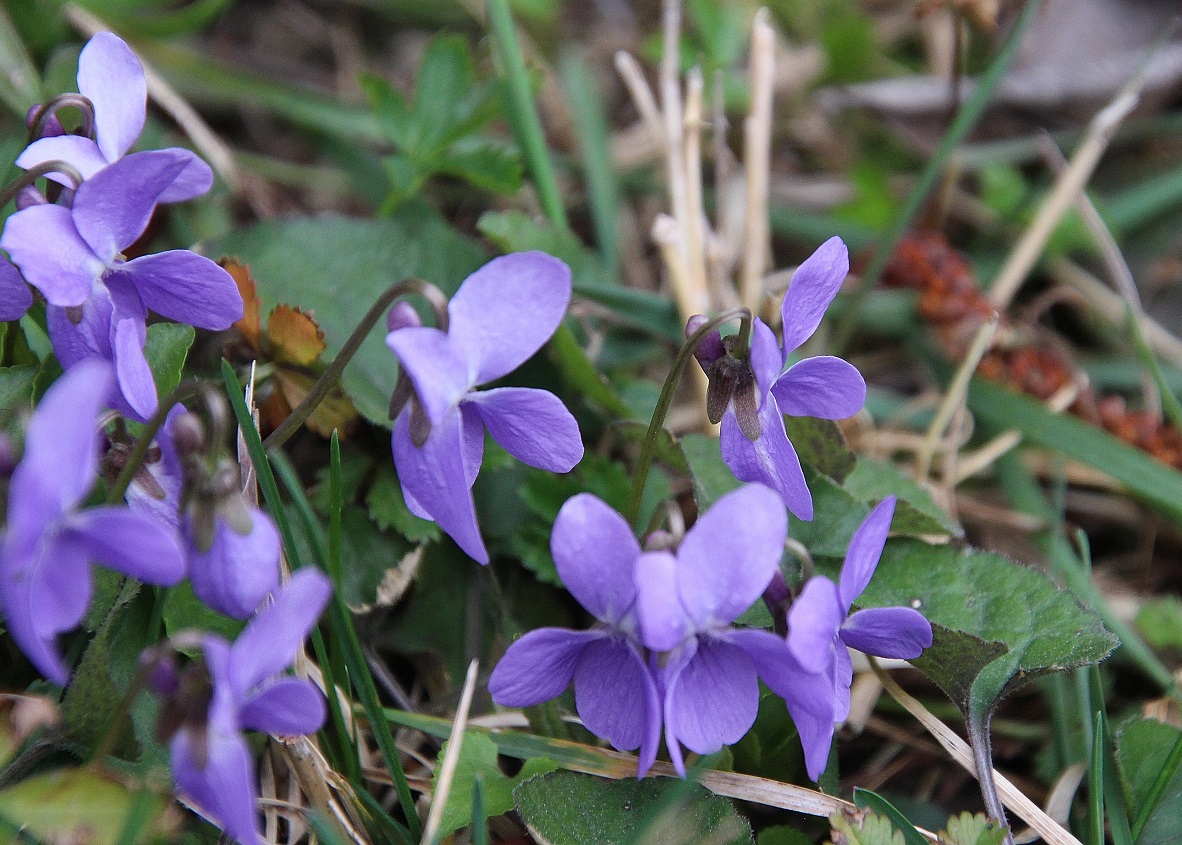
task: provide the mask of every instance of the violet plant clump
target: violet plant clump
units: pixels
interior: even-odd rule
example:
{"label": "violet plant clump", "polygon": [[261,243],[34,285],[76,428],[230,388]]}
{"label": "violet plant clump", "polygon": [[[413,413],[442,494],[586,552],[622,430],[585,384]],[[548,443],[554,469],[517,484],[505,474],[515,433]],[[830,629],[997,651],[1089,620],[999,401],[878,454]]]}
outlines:
{"label": "violet plant clump", "polygon": [[481,464],[485,430],[514,457],[528,465],[556,472],[568,472],[583,458],[583,447],[576,420],[556,396],[542,389],[511,387],[475,390],[482,385],[505,376],[525,362],[554,334],[566,311],[571,295],[570,269],[561,261],[542,252],[525,252],[494,259],[465,280],[447,305],[447,330],[404,323],[411,317],[400,310],[386,341],[413,385],[414,394],[393,420],[392,453],[407,505],[415,515],[435,521],[470,557],[485,565],[490,560],[477,524],[472,488]]}
{"label": "violet plant clump", "polygon": [[[785,369],[791,355],[815,333],[830,302],[835,297],[849,270],[848,249],[836,236],[823,243],[796,271],[782,305],[783,340],[778,346],[772,330],[758,318],[754,318],[749,350],[733,350],[733,338],[723,339],[717,331],[711,332],[694,353],[709,378],[708,411],[712,422],[721,422],[720,443],[723,458],[738,480],[764,484],[777,492],[791,512],[803,520],[813,519],[812,497],[798,456],[786,433],[783,414],[841,420],[858,412],[865,402],[866,388],[861,374],[847,361],[830,355],[802,359]],[[705,322],[705,317],[694,317],[686,326],[687,337]]]}
{"label": "violet plant clump", "polygon": [[177,673],[166,666],[152,674],[152,683],[165,700],[160,730],[169,744],[171,767],[178,791],[202,810],[230,836],[243,845],[263,843],[259,828],[254,760],[243,731],[253,730],[280,736],[299,736],[316,732],[325,720],[325,706],[322,694],[312,682],[281,674],[292,664],[327,603],[332,588],[327,578],[317,570],[298,570],[275,596],[273,603],[253,617],[233,644],[211,633],[201,637],[202,660]]}
{"label": "violet plant clump", "polygon": [[45,677],[63,686],[71,673],[56,646],[57,636],[77,626],[84,617],[93,592],[92,560],[147,583],[173,585],[184,575],[184,556],[176,535],[146,515],[122,506],[78,508],[98,478],[100,434],[97,428],[98,413],[114,379],[109,364],[89,360],[64,375],[44,395],[26,430],[24,455],[12,474],[8,492],[9,505],[6,529],[0,549],[0,606],[8,629],[24,653]]}

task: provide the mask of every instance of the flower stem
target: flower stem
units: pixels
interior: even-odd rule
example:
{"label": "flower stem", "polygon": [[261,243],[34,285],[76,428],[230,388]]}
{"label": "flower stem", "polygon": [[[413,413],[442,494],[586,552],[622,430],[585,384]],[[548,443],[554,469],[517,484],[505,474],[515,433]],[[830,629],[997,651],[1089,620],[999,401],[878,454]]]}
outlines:
{"label": "flower stem", "polygon": [[734,308],[717,315],[701,325],[687,340],[680,349],[665,381],[642,445],[635,469],[629,498],[624,515],[630,525],[634,525],[637,519],[647,478],[656,450],[660,433],[676,389],[687,365],[699,343],[710,333],[726,322],[736,318],[741,320],[739,348],[743,348],[742,343],[750,336],[751,312],[745,308]]}
{"label": "flower stem", "polygon": [[82,112],[83,120],[80,129],[83,136],[95,141],[95,112],[92,100],[78,93],[63,93],[36,108],[31,116],[28,129],[28,143],[30,144],[40,139],[46,122],[51,116],[55,116],[58,109],[65,107],[73,107]]}
{"label": "flower stem", "polygon": [[966,725],[986,812],[1002,826],[1007,828],[1004,841],[1005,845],[1014,845],[1012,833],[1008,828],[1004,807],[998,793],[993,773],[990,731],[990,722],[992,714],[991,710],[983,713],[967,713]]}
{"label": "flower stem", "polygon": [[35,166],[27,170],[0,191],[0,207],[7,205],[24,188],[34,184],[36,180],[50,173],[58,173],[71,180],[74,184],[75,190],[84,181],[80,172],[73,166],[61,160],[52,160]]}
{"label": "flower stem", "polygon": [[411,293],[418,293],[428,300],[436,314],[437,328],[447,331],[447,320],[446,299],[440,304],[441,293],[432,285],[417,279],[405,279],[388,288],[375,302],[346,341],[341,350],[322,374],[304,399],[262,443],[268,451],[281,447],[309,417],[334,386],[347,365],[380,317],[398,297]]}

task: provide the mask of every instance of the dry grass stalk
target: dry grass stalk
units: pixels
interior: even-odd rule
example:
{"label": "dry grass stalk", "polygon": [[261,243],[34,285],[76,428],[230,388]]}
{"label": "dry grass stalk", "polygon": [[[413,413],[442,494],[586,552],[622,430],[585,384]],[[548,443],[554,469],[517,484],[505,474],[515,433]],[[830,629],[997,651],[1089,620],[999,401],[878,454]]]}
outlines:
{"label": "dry grass stalk", "polygon": [[459,760],[459,755],[462,747],[465,728],[475,688],[478,671],[478,660],[473,660],[469,665],[460,701],[450,735],[451,739],[446,753],[439,768],[438,785],[432,798],[430,811],[424,829],[422,841],[428,845],[434,845],[437,839],[443,812]]}
{"label": "dry grass stalk", "polygon": [[746,176],[746,210],[744,232],[743,258],[739,288],[741,303],[757,314],[761,303],[763,278],[770,247],[770,235],[767,212],[771,150],[773,89],[774,83],[775,35],[769,21],[769,14],[766,8],[760,8],[753,21],[749,73],[751,96],[751,110],[744,124],[744,164]]}

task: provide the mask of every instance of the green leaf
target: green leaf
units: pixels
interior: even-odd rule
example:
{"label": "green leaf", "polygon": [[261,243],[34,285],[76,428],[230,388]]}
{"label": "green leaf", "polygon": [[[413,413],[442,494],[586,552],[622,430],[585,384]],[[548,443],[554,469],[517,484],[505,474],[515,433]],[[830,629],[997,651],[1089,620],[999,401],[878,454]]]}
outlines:
{"label": "green leaf", "polygon": [[889,495],[895,495],[900,499],[893,518],[891,529],[893,533],[913,536],[943,534],[961,535],[960,527],[935,501],[928,490],[905,474],[894,464],[862,456],[843,485],[847,491],[857,498],[870,503],[876,503]]}
{"label": "green leaf", "polygon": [[[946,629],[946,635],[937,632],[936,643],[913,664],[933,677],[966,714],[986,712],[1001,695],[1032,679],[1051,672],[1099,662],[1118,644],[1115,637],[1105,629],[1096,613],[1080,605],[1071,594],[1060,589],[1042,573],[1020,565],[998,554],[902,539],[889,542],[869,586],[856,603],[861,607],[915,606],[934,624]],[[1007,650],[997,654],[997,643]]]}
{"label": "green leaf", "polygon": [[[282,301],[312,311],[325,335],[326,358],[337,354],[360,318],[386,288],[402,279],[414,276],[437,285],[446,293],[454,292],[465,277],[485,262],[487,256],[475,242],[456,233],[435,212],[408,204],[394,218],[365,220],[333,215],[268,220],[236,231],[210,247],[213,254],[234,255],[249,265],[265,312]],[[386,326],[379,320],[343,373],[342,386],[360,412],[376,424],[389,426],[388,409],[396,378],[395,360],[385,344]]]}
{"label": "green leaf", "polygon": [[438,156],[435,162],[437,172],[461,178],[478,187],[497,194],[512,195],[521,189],[524,177],[522,161],[516,148],[501,142],[483,138],[470,138],[462,140]]}
{"label": "green leaf", "polygon": [[341,586],[341,593],[346,603],[353,608],[372,604],[376,599],[379,587],[388,570],[396,566],[412,549],[412,545],[394,532],[383,532],[371,522],[367,511],[359,506],[347,505],[342,510],[342,544],[341,553],[343,580]]}
{"label": "green leaf", "polygon": [[808,465],[839,483],[843,483],[854,468],[857,460],[847,444],[844,436],[833,421],[807,417],[786,416],[784,420],[787,435],[803,464]]}
{"label": "green leaf", "polygon": [[1173,648],[1182,650],[1182,599],[1172,595],[1153,597],[1143,602],[1134,621],[1137,630],[1151,646],[1157,649]]}
{"label": "green leaf", "polygon": [[[486,734],[466,731],[443,812],[439,835],[445,836],[470,824],[474,782],[480,777],[486,817],[499,816],[514,809],[514,789],[521,783],[536,775],[553,771],[557,765],[546,758],[533,758],[527,761],[516,776],[511,778],[502,773],[497,762],[498,752],[495,744]],[[447,740],[439,753],[439,760],[443,759],[451,740]],[[433,787],[438,790],[439,768],[433,776]]]}
{"label": "green leaf", "polygon": [[246,623],[222,615],[209,608],[196,597],[189,582],[185,581],[169,590],[163,606],[163,620],[167,636],[172,637],[184,630],[199,630],[219,635],[232,642],[242,630]]}
{"label": "green leaf", "polygon": [[814,840],[799,829],[784,825],[777,825],[761,830],[756,837],[757,845],[813,845]]}
{"label": "green leaf", "polygon": [[805,476],[812,494],[814,513],[812,521],[804,521],[790,514],[790,536],[801,542],[813,557],[844,558],[853,535],[870,510],[864,503],[855,498],[828,477],[806,469]]}
{"label": "green leaf", "polygon": [[428,152],[439,152],[463,136],[475,130],[492,115],[481,108],[489,102],[488,91],[475,88],[473,61],[466,37],[458,35],[442,35],[434,38],[429,44],[418,69],[412,120],[412,140],[409,145],[412,156]]}
{"label": "green leaf", "polygon": [[979,813],[974,815],[963,811],[959,816],[951,816],[948,821],[946,830],[938,834],[941,845],[1002,845],[1006,837],[1007,829]]}
{"label": "green leaf", "polygon": [[185,362],[195,337],[195,331],[192,326],[175,323],[157,323],[148,327],[144,353],[156,383],[158,397],[162,400],[179,385]]}
{"label": "green leaf", "polygon": [[742,484],[735,477],[721,456],[718,438],[702,434],[689,434],[681,438],[680,444],[693,481],[695,498],[699,512],[704,512],[725,494],[739,488]]}
{"label": "green leaf", "polygon": [[1123,442],[1105,431],[1072,416],[1052,413],[1037,401],[981,379],[973,379],[969,391],[969,407],[978,420],[999,429],[1018,429],[1026,440],[1065,455],[1097,469],[1127,486],[1134,495],[1148,502],[1175,520],[1182,523],[1182,473],[1157,461],[1146,453]]}
{"label": "green leaf", "polygon": [[35,363],[22,365],[0,368],[0,407],[6,412],[22,407],[31,408],[35,382],[41,367]]}
{"label": "green leaf", "polygon": [[385,78],[370,73],[361,73],[358,78],[358,82],[377,118],[382,129],[393,145],[404,150],[409,144],[409,131],[411,124],[410,113],[405,100],[401,93],[395,90]]}
{"label": "green leaf", "polygon": [[1182,732],[1170,725],[1147,719],[1135,719],[1122,726],[1117,733],[1116,745],[1118,768],[1129,802],[1130,812],[1141,824],[1136,840],[1137,845],[1165,845],[1182,841],[1182,770],[1175,759],[1173,773],[1167,772],[1167,765],[1177,744],[1182,741]]}
{"label": "green leaf", "polygon": [[888,818],[864,811],[845,815],[836,813],[830,817],[831,831],[831,843],[843,845],[905,845],[903,834],[895,829]]}
{"label": "green leaf", "polygon": [[871,790],[855,788],[854,793],[854,801],[856,806],[860,808],[867,808],[889,819],[896,830],[903,834],[905,845],[928,845],[928,841],[903,814],[887,800]]}
{"label": "green leaf", "polygon": [[393,529],[412,543],[435,542],[440,536],[438,525],[432,521],[419,518],[410,512],[405,503],[401,485],[391,464],[386,462],[377,473],[366,495],[365,503],[372,520],[383,529]]}
{"label": "green leaf", "polygon": [[[84,842],[90,845],[113,845],[120,841],[126,821],[136,807],[138,796],[120,783],[88,769],[64,769],[27,778],[0,793],[0,816],[46,842]],[[169,830],[165,815],[167,804],[162,797],[153,797],[150,810],[150,823],[142,826],[133,841],[155,840]]]}
{"label": "green leaf", "polygon": [[663,778],[629,779],[609,781],[587,775],[562,771],[539,776],[524,782],[515,791],[518,812],[532,835],[540,842],[550,845],[599,845],[603,843],[645,842],[655,845],[694,845],[698,843],[748,843],[752,841],[750,826],[728,801],[691,782]]}

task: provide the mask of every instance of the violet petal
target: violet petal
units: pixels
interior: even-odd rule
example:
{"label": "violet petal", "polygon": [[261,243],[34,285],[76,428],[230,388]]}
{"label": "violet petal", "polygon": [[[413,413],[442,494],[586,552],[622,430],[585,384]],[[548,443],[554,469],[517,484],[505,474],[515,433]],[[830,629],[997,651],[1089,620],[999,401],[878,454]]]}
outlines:
{"label": "violet petal", "polygon": [[92,560],[146,583],[170,586],[177,584],[185,575],[185,560],[184,551],[176,534],[147,515],[122,506],[101,506],[71,515],[63,528],[68,536],[75,537],[88,549]]}
{"label": "violet petal", "polygon": [[197,550],[189,521],[185,521],[184,532],[188,550],[189,575],[194,592],[202,602],[219,612],[237,619],[244,619],[253,614],[265,597],[279,586],[279,536],[274,524],[266,514],[256,509],[252,513],[252,529],[249,535],[239,535],[220,514],[216,516],[213,541],[208,551],[203,553]]}
{"label": "violet petal", "polygon": [[164,317],[199,328],[214,330],[226,329],[243,316],[243,303],[235,282],[227,272],[210,259],[187,250],[172,250],[135,259],[119,267],[122,273],[129,277],[146,306]]}
{"label": "violet petal", "polygon": [[533,630],[513,642],[494,668],[489,680],[488,689],[494,701],[499,705],[507,707],[531,707],[559,696],[571,683],[582,651],[592,642],[603,637],[605,633],[598,631],[572,631],[565,629],[548,627]]}
{"label": "violet petal", "polygon": [[666,673],[664,711],[667,742],[678,741],[697,754],[712,753],[741,739],[754,723],[758,708],[759,692],[757,676],[751,660],[744,650],[722,639],[700,636],[688,660],[672,659]]}
{"label": "violet petal", "polygon": [[79,55],[78,83],[79,93],[91,100],[95,113],[95,127],[98,144],[108,162],[114,162],[126,153],[142,132],[145,119],[147,92],[146,80],[141,63],[123,40],[109,32],[99,32],[91,38]]}
{"label": "violet petal", "polygon": [[933,634],[930,622],[916,610],[905,607],[868,608],[854,613],[842,626],[839,635],[844,643],[867,654],[885,658],[912,659],[919,657],[925,648],[931,647]]}
{"label": "violet petal", "polygon": [[811,520],[813,515],[812,497],[807,485],[799,459],[787,436],[783,420],[774,397],[769,396],[760,413],[761,434],[757,441],[749,441],[740,430],[733,414],[729,413],[724,416],[720,432],[720,447],[723,459],[739,481],[760,483],[772,488],[778,494],[790,511],[802,520]]}
{"label": "violet petal", "polygon": [[561,401],[547,390],[507,387],[468,393],[464,404],[474,406],[494,440],[513,456],[527,465],[558,473],[569,472],[582,458],[584,450],[577,422]]}
{"label": "violet petal", "polygon": [[102,262],[110,266],[120,253],[136,241],[145,230],[161,193],[184,167],[186,163],[172,154],[159,151],[150,151],[129,155],[104,168],[82,183],[75,195],[72,216],[78,232]]}
{"label": "violet petal", "polygon": [[386,343],[393,351],[412,382],[416,393],[432,424],[438,424],[451,410],[455,408],[473,385],[468,363],[457,349],[448,335],[432,327],[411,327],[397,330],[387,335]]}
{"label": "violet petal", "polygon": [[302,644],[316,624],[330,596],[332,587],[327,577],[315,569],[304,568],[296,571],[276,594],[273,603],[263,609],[248,623],[231,648],[231,683],[239,696],[245,696],[252,687],[281,672],[292,663]]}
{"label": "violet petal", "polygon": [[605,738],[618,750],[641,749],[641,765],[647,758],[651,766],[659,736],[660,717],[657,688],[640,655],[622,638],[599,637],[583,649],[574,673],[574,687],[577,710],[587,728],[597,735]]}
{"label": "violet petal", "polygon": [[479,385],[508,374],[530,358],[554,333],[560,324],[570,300],[572,286],[570,269],[564,262],[543,252],[532,251],[506,255],[493,259],[467,278],[450,301],[448,333],[458,348],[463,349],[472,368],[473,384]]}
{"label": "violet petal", "polygon": [[299,736],[315,733],[324,723],[326,712],[325,700],[319,689],[310,681],[292,677],[277,680],[246,700],[239,713],[241,727],[279,736]]}
{"label": "violet petal", "polygon": [[464,464],[465,447],[463,417],[458,411],[453,411],[432,427],[431,435],[421,448],[415,447],[411,441],[409,429],[409,410],[404,410],[395,421],[392,437],[392,449],[395,466],[405,493],[458,544],[465,553],[484,565],[489,559],[477,524],[474,503]]}
{"label": "violet petal", "polygon": [[[74,135],[63,135],[54,137],[44,137],[32,143],[17,157],[15,164],[22,169],[28,170],[50,161],[64,161],[78,170],[83,179],[89,178],[108,164],[98,145],[90,138]],[[50,171],[45,178],[71,189],[75,187],[73,180],[57,171]]]}
{"label": "violet petal", "polygon": [[32,304],[33,298],[28,286],[18,270],[9,262],[0,257],[0,322],[19,320]]}
{"label": "violet petal", "polygon": [[214,177],[212,169],[201,157],[189,150],[177,147],[172,147],[161,151],[172,153],[180,160],[185,162],[184,168],[179,172],[173,181],[160,195],[158,202],[163,203],[183,202],[206,194],[213,185]]}
{"label": "violet petal", "polygon": [[231,837],[246,845],[262,845],[257,819],[254,764],[244,738],[234,729],[217,725],[212,720],[203,738],[207,759],[205,767],[198,766],[198,757],[192,746],[195,739],[188,730],[182,730],[174,737],[170,746],[171,767],[178,791],[204,811]]}
{"label": "violet petal", "polygon": [[112,349],[120,391],[137,421],[146,422],[155,412],[158,406],[158,395],[152,372],[145,356],[146,328],[142,320],[128,319],[118,319],[117,313],[113,328]]}
{"label": "violet petal", "polygon": [[612,625],[617,625],[632,608],[636,599],[634,575],[641,549],[626,520],[606,503],[589,493],[581,493],[565,501],[556,518],[550,540],[551,553],[564,586],[579,603],[599,620]]}
{"label": "violet petal", "polygon": [[760,318],[755,318],[753,322],[749,359],[758,389],[759,406],[762,410],[768,394],[783,371],[784,359],[772,330]]}
{"label": "violet petal", "polygon": [[807,581],[798,597],[789,608],[787,644],[793,655],[807,671],[814,673],[827,672],[833,660],[834,640],[847,612],[841,605],[836,584],[825,576],[815,576]]}
{"label": "violet petal", "polygon": [[635,580],[637,591],[636,609],[643,641],[647,647],[656,651],[668,651],[676,647],[698,628],[679,600],[678,582],[679,578],[678,561],[669,551],[643,553],[635,563]]}
{"label": "violet petal", "polygon": [[787,517],[782,502],[772,490],[759,485],[750,485],[726,494],[704,513],[686,534],[677,552],[678,565],[677,582],[680,603],[699,630],[729,624],[761,596],[777,569],[787,534]]}
{"label": "violet petal", "polygon": [[832,237],[818,248],[812,255],[801,264],[794,274],[782,305],[783,339],[784,358],[811,337],[818,327],[827,308],[839,290],[849,271],[848,250],[839,237]]}
{"label": "violet petal", "polygon": [[855,532],[850,542],[840,575],[840,598],[846,614],[869,583],[877,566],[889,532],[896,501],[895,496],[889,496],[877,505],[863,521]]}
{"label": "violet petal", "polygon": [[5,222],[0,246],[9,253],[13,263],[20,268],[26,280],[43,294],[51,305],[66,307],[82,305],[91,294],[92,287],[105,270],[105,265],[76,230],[69,208],[50,204],[33,206],[13,214]]}
{"label": "violet petal", "polygon": [[772,389],[782,413],[793,416],[805,416],[833,420],[846,419],[861,410],[865,402],[866,390],[864,379],[856,368],[845,360],[830,356],[819,356],[802,360],[789,368],[776,382]]}

